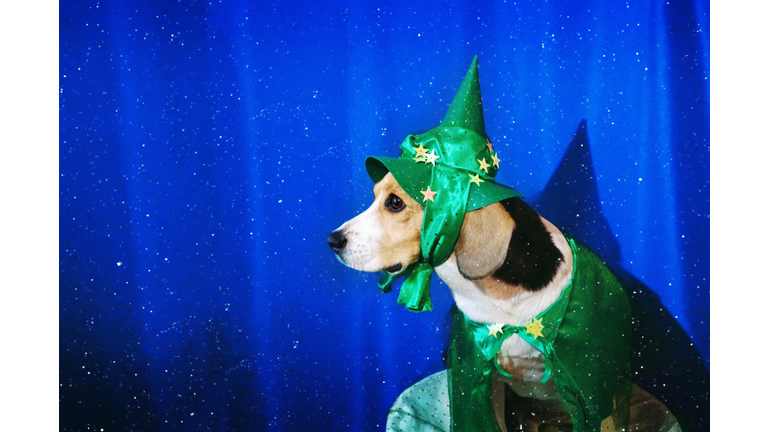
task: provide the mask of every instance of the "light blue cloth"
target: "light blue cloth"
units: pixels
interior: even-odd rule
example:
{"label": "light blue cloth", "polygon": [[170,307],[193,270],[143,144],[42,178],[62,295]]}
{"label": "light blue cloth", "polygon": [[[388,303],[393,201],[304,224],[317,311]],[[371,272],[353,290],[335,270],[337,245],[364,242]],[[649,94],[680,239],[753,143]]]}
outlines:
{"label": "light blue cloth", "polygon": [[[424,379],[405,390],[396,400],[389,412],[386,425],[386,432],[450,432],[450,402],[448,392],[448,378],[447,371],[443,370]],[[633,386],[630,404],[630,430],[634,432],[682,432],[677,420],[661,402],[639,387]],[[615,430],[609,427],[602,429],[607,432]]]}

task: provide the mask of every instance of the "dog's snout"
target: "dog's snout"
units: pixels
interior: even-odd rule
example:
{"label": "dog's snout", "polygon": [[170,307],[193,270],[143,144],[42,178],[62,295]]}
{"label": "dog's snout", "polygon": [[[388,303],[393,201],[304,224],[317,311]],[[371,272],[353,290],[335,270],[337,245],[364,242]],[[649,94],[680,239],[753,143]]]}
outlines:
{"label": "dog's snout", "polygon": [[345,246],[347,242],[346,236],[344,235],[343,230],[338,230],[333,232],[327,237],[327,241],[330,247],[338,254]]}

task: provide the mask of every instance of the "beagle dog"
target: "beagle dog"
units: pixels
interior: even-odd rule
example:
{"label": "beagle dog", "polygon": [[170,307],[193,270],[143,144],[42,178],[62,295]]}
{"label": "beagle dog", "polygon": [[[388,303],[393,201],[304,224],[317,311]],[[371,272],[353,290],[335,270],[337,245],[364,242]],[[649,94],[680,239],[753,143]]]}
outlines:
{"label": "beagle dog", "polygon": [[[560,295],[571,279],[573,268],[573,257],[568,241],[559,229],[536,213],[531,207],[519,198],[510,198],[467,213],[452,254],[446,262],[436,267],[435,271],[450,289],[457,307],[471,320],[482,323],[499,323],[521,326],[548,308]],[[367,210],[342,225],[328,236],[327,242],[342,263],[354,269],[369,272],[385,271],[396,276],[421,258],[420,240],[424,207],[405,192],[389,172],[374,188],[375,200]],[[552,380],[540,383],[546,367],[541,352],[519,337],[508,337],[497,354],[498,365],[511,376],[496,375],[494,387],[494,403],[500,430],[507,430],[505,416],[516,416],[515,428],[522,426],[523,430],[551,430],[540,426],[553,423],[564,424],[566,431],[569,417]],[[675,419],[663,405],[641,389],[634,387],[630,411],[638,404],[647,405],[650,400],[663,418],[642,430],[679,430]],[[609,416],[602,424],[603,431],[615,430]],[[630,416],[631,424],[643,423],[633,412]],[[398,403],[419,403],[416,397]],[[436,374],[432,380],[445,380],[445,375]],[[424,381],[421,385],[442,385]],[[508,408],[512,398],[516,407]],[[504,398],[508,399],[506,415]]]}

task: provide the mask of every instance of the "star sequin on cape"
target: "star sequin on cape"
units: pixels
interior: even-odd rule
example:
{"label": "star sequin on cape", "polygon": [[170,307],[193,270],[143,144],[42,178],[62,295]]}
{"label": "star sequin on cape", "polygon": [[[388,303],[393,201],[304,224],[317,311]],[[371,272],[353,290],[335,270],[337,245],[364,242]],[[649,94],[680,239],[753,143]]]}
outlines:
{"label": "star sequin on cape", "polygon": [[533,317],[529,323],[525,325],[526,330],[527,334],[533,335],[535,341],[539,336],[543,336],[542,331],[544,327],[541,322],[543,320]]}
{"label": "star sequin on cape", "polygon": [[504,324],[498,323],[494,324],[492,324],[487,326],[489,330],[489,334],[487,335],[493,335],[498,338],[497,333],[499,333],[503,334],[503,332],[502,328]]}

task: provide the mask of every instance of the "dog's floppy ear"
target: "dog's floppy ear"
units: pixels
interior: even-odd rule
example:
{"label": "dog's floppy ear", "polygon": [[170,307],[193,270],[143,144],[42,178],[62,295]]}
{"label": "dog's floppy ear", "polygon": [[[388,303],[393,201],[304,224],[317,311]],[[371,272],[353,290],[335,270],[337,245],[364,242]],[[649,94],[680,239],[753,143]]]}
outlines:
{"label": "dog's floppy ear", "polygon": [[465,278],[472,280],[480,279],[493,273],[504,263],[515,223],[503,206],[499,203],[495,203],[480,209],[466,213],[461,230],[454,249],[459,271]]}

